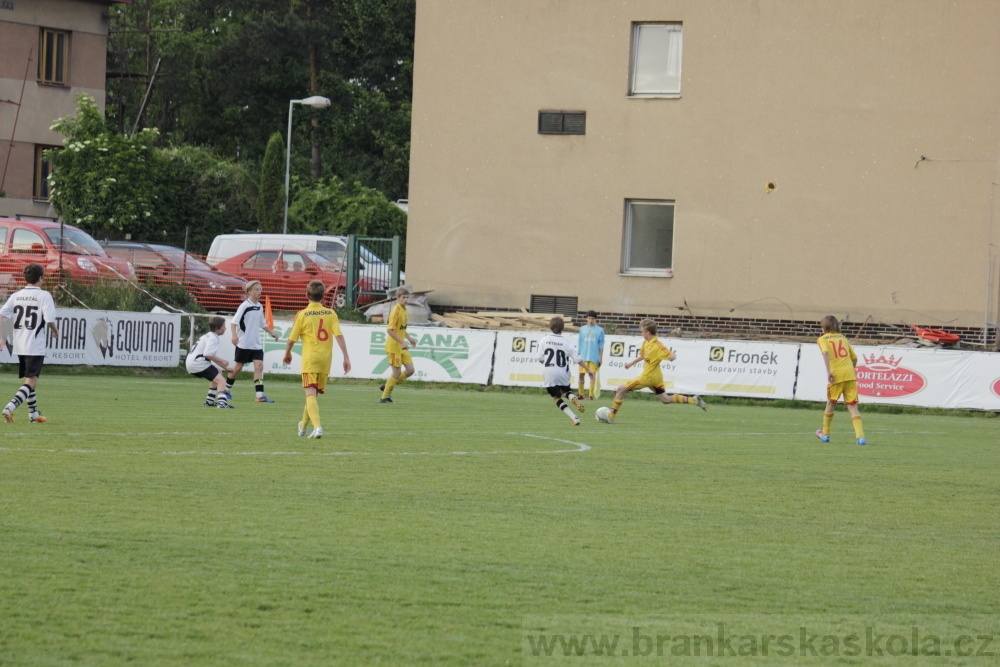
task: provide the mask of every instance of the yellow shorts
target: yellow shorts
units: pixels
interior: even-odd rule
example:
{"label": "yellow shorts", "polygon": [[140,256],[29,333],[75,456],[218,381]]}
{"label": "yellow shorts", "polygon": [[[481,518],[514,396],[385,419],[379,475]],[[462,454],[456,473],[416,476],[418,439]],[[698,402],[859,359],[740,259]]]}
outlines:
{"label": "yellow shorts", "polygon": [[320,373],[302,373],[302,384],[303,388],[314,387],[320,394],[324,393],[328,378],[326,374]]}
{"label": "yellow shorts", "polygon": [[658,378],[642,375],[627,384],[625,388],[629,391],[637,391],[644,388],[649,388],[657,395],[665,393],[665,389],[663,383],[662,376]]}
{"label": "yellow shorts", "polygon": [[393,367],[398,368],[404,365],[412,364],[412,358],[408,350],[409,349],[403,349],[400,354],[388,352],[387,355],[389,361],[389,365]]}
{"label": "yellow shorts", "polygon": [[858,390],[856,381],[846,381],[837,383],[828,384],[828,400],[836,402],[842,395],[846,404],[851,405],[858,403]]}
{"label": "yellow shorts", "polygon": [[579,367],[580,374],[595,373],[599,371],[599,366],[596,362],[581,361]]}

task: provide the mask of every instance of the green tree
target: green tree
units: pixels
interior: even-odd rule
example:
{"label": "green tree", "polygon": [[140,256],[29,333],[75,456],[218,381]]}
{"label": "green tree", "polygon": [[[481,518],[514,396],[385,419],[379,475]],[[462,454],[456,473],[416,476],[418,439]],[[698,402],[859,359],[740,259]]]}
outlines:
{"label": "green tree", "polygon": [[53,169],[50,179],[50,200],[61,217],[100,238],[125,238],[183,246],[196,253],[205,253],[215,235],[241,229],[257,229],[255,210],[257,186],[244,167],[231,160],[220,158],[207,149],[192,147],[157,149],[152,146],[157,134],[155,130],[145,130],[128,139],[110,131],[91,97],[81,95],[77,115],[57,120],[53,128],[67,136],[63,148],[50,150]]}
{"label": "green tree", "polygon": [[257,218],[261,231],[273,233],[281,232],[284,221],[284,210],[285,194],[284,181],[285,159],[285,143],[280,133],[276,132],[271,135],[262,163],[257,200]]}
{"label": "green tree", "polygon": [[326,233],[338,235],[355,235],[386,238],[399,235],[405,242],[407,216],[403,211],[388,200],[382,192],[356,182],[349,186],[334,176],[313,182],[309,181],[308,186],[298,187],[299,179],[293,183],[294,201],[289,210],[289,225],[308,233]]}
{"label": "green tree", "polygon": [[206,254],[215,236],[240,230],[253,230],[258,227],[255,214],[257,185],[244,166],[228,159],[220,158],[207,149],[194,147],[179,147],[159,150],[164,170],[158,189],[158,213],[154,222],[141,232],[143,240],[160,242],[187,248],[197,254]]}
{"label": "green tree", "polygon": [[144,115],[145,124],[158,126],[164,143],[206,146],[221,155],[255,166],[262,162],[270,135],[286,125],[289,100],[316,94],[331,98],[333,105],[327,109],[296,108],[292,136],[292,173],[305,177],[314,163],[311,144],[318,143],[328,173],[381,190],[392,200],[406,195],[408,182],[409,127],[415,12],[415,0],[242,0],[238,3],[220,3],[216,0],[136,0],[113,6],[109,47],[110,67],[108,109],[120,132],[129,132],[145,92],[147,72],[162,58],[161,72]]}
{"label": "green tree", "polygon": [[152,147],[159,133],[154,129],[146,129],[132,137],[124,137],[109,130],[102,114],[91,95],[82,94],[77,97],[78,110],[76,115],[56,120],[51,128],[65,136],[62,148],[47,151],[46,156],[52,164],[52,172],[49,178],[50,200],[55,210],[65,221],[83,228],[98,237],[111,236],[139,231],[147,220],[153,217],[156,206],[155,192],[160,169],[159,158]]}

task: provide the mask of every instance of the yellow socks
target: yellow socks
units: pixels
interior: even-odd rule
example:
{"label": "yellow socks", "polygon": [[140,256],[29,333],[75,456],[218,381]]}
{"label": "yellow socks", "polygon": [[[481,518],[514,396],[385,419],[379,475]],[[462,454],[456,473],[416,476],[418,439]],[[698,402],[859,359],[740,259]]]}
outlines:
{"label": "yellow socks", "polygon": [[822,431],[824,435],[830,435],[832,422],[834,417],[834,412],[824,412],[823,418],[823,422]]}
{"label": "yellow socks", "polygon": [[623,399],[617,399],[617,398],[613,400],[611,407],[612,413],[617,413],[623,403]]}
{"label": "yellow socks", "polygon": [[306,412],[313,425],[314,429],[321,428],[321,423],[317,398],[314,396],[306,396]]}
{"label": "yellow socks", "polygon": [[381,398],[389,398],[393,389],[398,382],[398,380],[393,376],[391,374],[385,383],[383,392]]}
{"label": "yellow socks", "polygon": [[865,437],[862,424],[862,418],[859,414],[858,416],[852,416],[852,425],[854,429],[855,435],[857,439],[861,439]]}
{"label": "yellow socks", "polygon": [[303,413],[302,420],[299,427],[304,430],[309,424],[311,419],[308,407],[308,396],[307,399],[307,404],[305,408]]}

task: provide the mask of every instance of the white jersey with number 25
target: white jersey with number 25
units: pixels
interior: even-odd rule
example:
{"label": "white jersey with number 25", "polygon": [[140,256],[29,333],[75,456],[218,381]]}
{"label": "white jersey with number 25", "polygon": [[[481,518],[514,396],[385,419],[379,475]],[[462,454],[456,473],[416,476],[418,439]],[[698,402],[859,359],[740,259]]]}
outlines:
{"label": "white jersey with number 25", "polygon": [[37,286],[29,285],[10,296],[0,311],[0,316],[13,320],[13,352],[18,355],[33,356],[46,356],[46,324],[55,321],[55,307],[51,295]]}

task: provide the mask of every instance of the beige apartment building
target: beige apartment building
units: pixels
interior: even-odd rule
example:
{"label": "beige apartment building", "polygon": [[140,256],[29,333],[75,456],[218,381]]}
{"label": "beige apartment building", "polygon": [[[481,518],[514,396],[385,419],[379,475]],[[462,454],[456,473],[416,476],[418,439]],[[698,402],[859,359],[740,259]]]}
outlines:
{"label": "beige apartment building", "polygon": [[45,149],[61,145],[63,137],[49,129],[53,120],[76,113],[76,95],[86,93],[95,98],[99,107],[104,108],[108,26],[107,11],[112,2],[130,3],[130,0],[0,0],[0,193],[0,216],[54,216],[48,201],[47,175],[49,167],[42,154]]}
{"label": "beige apartment building", "polygon": [[417,289],[430,289],[433,305],[498,309],[565,306],[572,310],[750,322],[813,322],[828,313],[868,327],[918,325],[995,334],[1000,297],[1000,3],[995,0],[417,0],[407,275]]}

